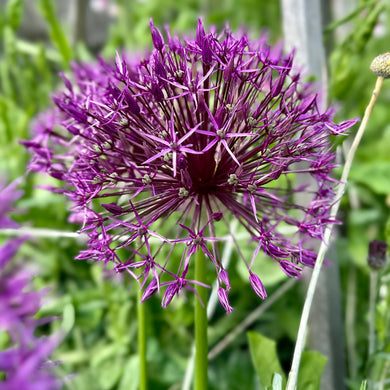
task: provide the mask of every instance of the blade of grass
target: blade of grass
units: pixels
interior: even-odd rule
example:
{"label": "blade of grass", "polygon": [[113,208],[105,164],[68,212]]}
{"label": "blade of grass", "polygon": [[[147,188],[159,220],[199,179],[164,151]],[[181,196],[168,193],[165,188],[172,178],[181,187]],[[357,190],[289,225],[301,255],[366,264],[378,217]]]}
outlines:
{"label": "blade of grass", "polygon": [[50,32],[50,36],[53,43],[57,48],[61,56],[64,67],[68,69],[70,60],[74,56],[70,45],[63,31],[58,19],[56,15],[56,9],[53,0],[40,0],[39,5],[40,10],[43,16],[47,22],[49,26]]}

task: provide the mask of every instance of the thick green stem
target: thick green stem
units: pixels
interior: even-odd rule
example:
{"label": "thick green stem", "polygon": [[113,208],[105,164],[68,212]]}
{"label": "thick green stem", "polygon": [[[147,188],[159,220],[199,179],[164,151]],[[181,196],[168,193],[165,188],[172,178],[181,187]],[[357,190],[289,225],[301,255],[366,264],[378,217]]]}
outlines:
{"label": "thick green stem", "polygon": [[142,291],[139,291],[138,296],[137,306],[138,330],[138,344],[139,366],[139,372],[140,378],[139,385],[139,390],[147,390],[147,375],[146,352],[146,331],[145,308],[145,303],[141,301],[142,295]]}
{"label": "thick green stem", "polygon": [[[199,286],[197,290],[202,303],[197,297],[195,300],[195,346],[196,350],[195,357],[195,390],[207,390],[208,376],[208,350],[207,327],[208,323],[207,318],[207,290],[205,287]],[[200,249],[196,257],[195,268],[195,280],[205,283],[206,275],[206,259],[201,250]]]}

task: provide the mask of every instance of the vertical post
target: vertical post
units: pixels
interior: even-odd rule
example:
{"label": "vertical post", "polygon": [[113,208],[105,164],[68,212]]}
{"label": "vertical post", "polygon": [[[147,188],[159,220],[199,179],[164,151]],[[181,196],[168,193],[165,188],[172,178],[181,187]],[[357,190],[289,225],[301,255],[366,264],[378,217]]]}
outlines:
{"label": "vertical post", "polygon": [[317,81],[324,93],[326,92],[327,78],[325,54],[322,35],[322,26],[321,7],[320,0],[281,0],[283,31],[286,51],[296,50],[294,60],[295,64],[309,74],[315,76]]}
{"label": "vertical post", "polygon": [[[340,300],[341,294],[339,282],[339,272],[336,262],[323,269],[318,283],[310,320],[310,324],[313,331],[309,336],[311,347],[328,357],[328,362],[324,370],[321,382],[321,390],[339,390],[345,388],[344,383],[345,374],[344,363],[342,314]],[[321,104],[324,109],[327,104],[327,75],[326,56],[323,41],[323,26],[321,0],[281,0],[283,31],[286,51],[295,50],[294,63],[303,74],[314,75],[321,94]],[[315,184],[309,175],[301,178],[302,182]],[[324,2],[324,6],[329,6],[328,2]],[[305,202],[305,199],[300,199],[300,202]]]}
{"label": "vertical post", "polygon": [[69,3],[70,22],[72,29],[72,34],[71,41],[73,47],[75,48],[78,42],[86,42],[87,35],[86,26],[86,17],[88,10],[88,0],[74,0]]}

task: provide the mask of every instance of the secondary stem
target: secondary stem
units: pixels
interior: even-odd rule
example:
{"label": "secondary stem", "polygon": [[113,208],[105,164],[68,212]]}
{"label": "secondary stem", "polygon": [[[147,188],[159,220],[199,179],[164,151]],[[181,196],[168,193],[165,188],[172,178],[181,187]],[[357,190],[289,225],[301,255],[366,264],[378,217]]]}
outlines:
{"label": "secondary stem", "polygon": [[352,265],[348,274],[346,301],[345,305],[346,309],[345,323],[348,330],[345,335],[346,339],[347,351],[347,357],[349,372],[349,377],[353,379],[356,377],[357,370],[356,357],[356,345],[355,328],[354,328],[356,320],[356,308],[357,292],[356,294],[357,285],[356,266]]}
{"label": "secondary stem", "polygon": [[369,312],[369,336],[368,359],[374,354],[375,350],[375,311],[376,307],[375,307],[377,291],[378,279],[378,270],[370,270],[370,279]]}
{"label": "secondary stem", "polygon": [[[378,271],[372,269],[370,272],[370,277],[369,300],[369,324],[368,347],[368,362],[372,357],[375,351],[376,338],[375,331],[375,319],[376,301],[378,281]],[[370,363],[369,368],[369,372],[368,389],[374,389],[374,383],[375,381],[373,377],[374,365]]]}
{"label": "secondary stem", "polygon": [[146,331],[145,308],[145,303],[141,301],[142,295],[142,291],[138,292],[137,308],[138,330],[138,344],[139,366],[139,373],[140,377],[139,386],[139,390],[147,390],[147,375],[146,352]]}
{"label": "secondary stem", "polygon": [[[198,295],[200,299],[195,298],[195,347],[196,351],[195,356],[195,390],[207,390],[208,378],[208,347],[207,328],[208,324],[207,317],[207,291],[205,287],[199,286],[198,289]],[[204,283],[206,278],[206,260],[200,248],[196,256],[195,267],[195,280]]]}
{"label": "secondary stem", "polygon": [[[302,354],[304,347],[307,330],[308,320],[321,268],[327,248],[329,247],[333,224],[328,224],[325,229],[323,240],[320,246],[310,282],[308,288],[301,316],[291,369],[287,380],[286,390],[295,390],[297,386],[298,373]],[[341,182],[338,187],[335,199],[336,200],[331,209],[330,213],[331,219],[335,219],[346,187],[349,173],[355,153],[366,128],[367,123],[380,91],[384,78],[378,77],[369,103],[366,109],[361,123],[348,153],[341,177]]]}

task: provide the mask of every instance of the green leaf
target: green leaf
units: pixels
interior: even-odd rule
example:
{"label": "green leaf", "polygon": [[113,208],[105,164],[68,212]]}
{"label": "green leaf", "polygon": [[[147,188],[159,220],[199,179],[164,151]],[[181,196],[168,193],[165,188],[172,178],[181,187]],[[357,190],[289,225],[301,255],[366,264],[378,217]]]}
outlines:
{"label": "green leaf", "polygon": [[16,58],[16,39],[14,31],[8,26],[5,26],[3,30],[3,35],[4,49],[6,62],[9,66],[11,69],[11,66],[15,66]]}
{"label": "green leaf", "polygon": [[350,174],[350,178],[355,181],[365,185],[373,191],[378,194],[386,195],[390,194],[390,161],[375,161],[371,162],[368,162],[352,168]]}
{"label": "green leaf", "polygon": [[23,12],[23,1],[21,0],[8,0],[7,4],[6,5],[6,12],[5,10],[7,23],[15,32],[19,26],[22,18]]}
{"label": "green leaf", "polygon": [[71,48],[69,44],[58,20],[56,16],[56,12],[53,0],[40,0],[39,7],[40,5],[40,10],[43,16],[48,23],[50,28],[50,36],[53,42],[58,49],[61,54],[63,61],[64,66],[69,69],[69,62],[73,55]]}
{"label": "green leaf", "polygon": [[360,6],[353,12],[353,16],[349,23],[354,24],[354,28],[349,29],[350,33],[346,37],[341,44],[337,45],[332,51],[330,58],[330,95],[338,100],[342,100],[345,108],[356,115],[356,109],[361,105],[362,99],[356,101],[356,96],[364,96],[364,89],[366,88],[367,80],[361,72],[362,68],[370,64],[362,63],[361,59],[367,57],[367,53],[363,53],[369,43],[373,33],[375,26],[377,26],[379,17],[385,12],[386,5],[380,1],[362,1],[364,10]]}
{"label": "green leaf", "polygon": [[365,380],[361,383],[360,390],[366,390],[367,388],[367,380]]}
{"label": "green leaf", "polygon": [[326,357],[315,351],[304,351],[302,355],[301,363],[300,368],[298,379],[298,389],[313,390],[320,390],[320,383],[323,370],[327,361]]}
{"label": "green leaf", "polygon": [[[4,99],[0,97],[0,128],[2,131],[0,139],[3,142],[7,143],[11,143],[13,139],[12,126],[12,122],[10,119],[10,114],[12,105],[12,101],[9,99]],[[5,66],[1,66],[6,64],[2,63],[0,65],[0,72],[4,70],[6,72]]]}
{"label": "green leaf", "polygon": [[112,362],[116,359],[121,359],[123,355],[125,355],[127,351],[126,345],[113,343],[109,343],[108,344],[106,340],[102,340],[100,343],[95,346],[91,352],[90,361],[90,367],[93,369],[98,370],[100,366],[104,366],[106,362]]}
{"label": "green leaf", "polygon": [[346,16],[333,22],[328,26],[325,29],[325,33],[328,33],[334,30],[338,27],[351,21],[360,15],[362,11],[369,7],[375,6],[378,2],[377,0],[371,0],[373,1],[360,5],[349,14]]}
{"label": "green leaf", "polygon": [[274,373],[272,383],[272,390],[282,390],[283,386],[283,377],[278,373]]}
{"label": "green leaf", "polygon": [[96,368],[96,379],[99,384],[99,389],[105,390],[109,390],[114,389],[114,387],[119,381],[123,370],[122,365],[122,359],[117,359],[115,360],[106,360],[100,365]]}
{"label": "green leaf", "polygon": [[67,303],[69,304],[66,304],[63,311],[63,315],[61,328],[64,333],[66,334],[70,333],[70,332],[74,326],[75,322],[75,309],[74,307],[71,303]]}
{"label": "green leaf", "polygon": [[118,390],[137,390],[139,386],[139,359],[138,355],[134,355],[129,358],[124,366],[124,373],[121,378],[120,382],[118,386]]}
{"label": "green leaf", "polygon": [[133,328],[133,323],[129,326],[130,318],[130,310],[132,306],[132,302],[128,302],[116,303],[110,303],[107,319],[108,323],[106,327],[107,335],[113,340],[124,343],[130,341],[129,339],[130,335],[129,328]]}
{"label": "green leaf", "polygon": [[354,36],[358,50],[362,53],[370,39],[373,33],[375,26],[377,26],[380,15],[386,10],[386,5],[377,1],[371,4],[371,8],[366,15],[362,21],[359,25]]}
{"label": "green leaf", "polygon": [[284,384],[285,382],[285,377],[277,355],[276,342],[258,333],[252,332],[247,332],[248,337],[252,361],[256,372],[260,379],[261,385],[264,387],[272,385],[275,373],[281,374]]}
{"label": "green leaf", "polygon": [[3,30],[6,24],[5,15],[4,17],[3,12],[0,12],[0,36],[1,38],[3,34]]}

